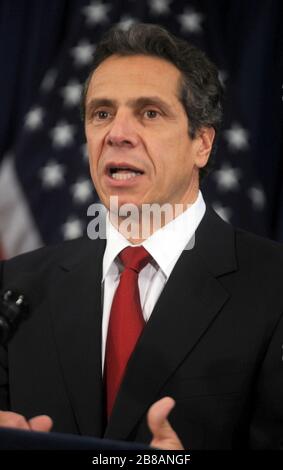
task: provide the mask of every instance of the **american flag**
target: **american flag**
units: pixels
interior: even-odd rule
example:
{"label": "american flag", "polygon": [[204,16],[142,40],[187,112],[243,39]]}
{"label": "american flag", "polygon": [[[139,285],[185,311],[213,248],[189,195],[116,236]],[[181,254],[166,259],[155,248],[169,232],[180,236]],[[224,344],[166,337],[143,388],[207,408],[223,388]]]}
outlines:
{"label": "american flag", "polygon": [[[273,21],[277,14],[276,2],[270,1],[248,2],[151,0],[147,1],[82,1],[59,2],[61,10],[60,36],[56,50],[39,86],[30,94],[31,98],[13,136],[2,155],[0,170],[0,238],[4,255],[8,257],[43,245],[79,237],[85,233],[87,222],[87,207],[98,199],[90,179],[85,140],[79,107],[83,85],[88,73],[96,43],[104,31],[114,24],[126,29],[135,22],[157,23],[205,50],[218,67],[219,75],[226,92],[225,114],[222,134],[219,141],[214,171],[204,180],[202,188],[205,198],[224,219],[243,228],[265,235],[276,237],[275,206],[279,209],[279,195],[283,177],[279,174],[274,180],[278,186],[269,189],[265,171],[269,164],[268,157],[278,171],[281,163],[279,158],[270,156],[270,152],[280,152],[282,137],[275,143],[266,139],[279,130],[271,127],[276,120],[269,115],[268,123],[265,113],[273,98],[270,94],[270,87],[277,81],[276,70],[269,74],[274,58],[268,47],[275,47],[275,40],[271,33],[276,26]],[[30,45],[31,50],[37,46],[33,41]],[[282,212],[283,216],[283,193],[282,189]],[[48,34],[56,34],[51,30]]]}

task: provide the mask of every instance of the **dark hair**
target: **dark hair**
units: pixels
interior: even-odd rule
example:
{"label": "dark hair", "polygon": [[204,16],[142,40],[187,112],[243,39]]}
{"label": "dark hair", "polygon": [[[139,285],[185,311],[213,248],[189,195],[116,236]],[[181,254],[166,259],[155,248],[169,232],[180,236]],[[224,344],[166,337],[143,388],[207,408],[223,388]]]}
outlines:
{"label": "dark hair", "polygon": [[[126,31],[114,26],[105,34],[97,45],[93,58],[92,67],[90,74],[85,84],[82,106],[83,116],[86,95],[93,72],[104,60],[113,55],[128,56],[141,54],[165,59],[175,65],[180,71],[182,75],[179,91],[179,98],[188,116],[189,134],[192,139],[196,136],[196,132],[202,127],[213,127],[216,132],[216,138],[220,128],[222,119],[222,107],[223,89],[218,77],[218,71],[216,67],[201,50],[182,39],[178,38],[159,25],[139,23],[133,25]],[[200,170],[200,177],[204,176],[211,165],[211,156],[208,165]],[[215,137],[212,152],[215,152]]]}

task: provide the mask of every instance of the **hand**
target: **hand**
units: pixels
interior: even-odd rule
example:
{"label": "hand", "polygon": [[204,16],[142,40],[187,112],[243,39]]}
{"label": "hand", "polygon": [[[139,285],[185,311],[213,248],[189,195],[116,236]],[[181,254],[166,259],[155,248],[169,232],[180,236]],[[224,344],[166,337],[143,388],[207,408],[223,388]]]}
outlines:
{"label": "hand", "polygon": [[40,415],[28,420],[23,416],[19,414],[12,412],[0,411],[0,427],[15,428],[25,430],[37,431],[46,432],[50,431],[53,425],[53,423],[50,417],[45,415]]}
{"label": "hand", "polygon": [[180,440],[167,419],[168,415],[175,405],[175,401],[169,397],[165,397],[158,401],[153,404],[150,408],[147,415],[147,420],[149,428],[153,435],[153,438],[150,444],[150,446],[164,450],[185,450]]}

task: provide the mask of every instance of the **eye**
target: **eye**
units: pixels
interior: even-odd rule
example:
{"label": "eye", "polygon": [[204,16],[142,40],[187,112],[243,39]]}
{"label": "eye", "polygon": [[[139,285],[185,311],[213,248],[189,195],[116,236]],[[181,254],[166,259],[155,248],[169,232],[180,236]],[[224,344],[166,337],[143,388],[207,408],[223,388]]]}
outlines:
{"label": "eye", "polygon": [[148,119],[156,119],[160,114],[161,113],[156,110],[152,109],[149,109],[145,111],[144,114]]}
{"label": "eye", "polygon": [[110,112],[105,110],[99,110],[94,113],[94,118],[98,120],[105,120],[110,116]]}

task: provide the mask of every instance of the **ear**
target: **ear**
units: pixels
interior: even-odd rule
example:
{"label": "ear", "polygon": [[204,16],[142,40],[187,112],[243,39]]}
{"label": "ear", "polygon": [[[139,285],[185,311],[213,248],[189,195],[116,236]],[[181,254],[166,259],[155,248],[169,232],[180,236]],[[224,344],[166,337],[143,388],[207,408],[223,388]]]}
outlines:
{"label": "ear", "polygon": [[197,143],[197,150],[195,156],[195,163],[198,168],[202,168],[206,165],[210,155],[213,143],[215,136],[215,129],[212,127],[203,127],[197,131],[197,135],[196,139]]}

